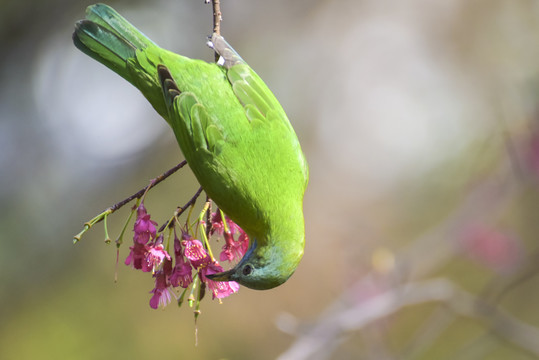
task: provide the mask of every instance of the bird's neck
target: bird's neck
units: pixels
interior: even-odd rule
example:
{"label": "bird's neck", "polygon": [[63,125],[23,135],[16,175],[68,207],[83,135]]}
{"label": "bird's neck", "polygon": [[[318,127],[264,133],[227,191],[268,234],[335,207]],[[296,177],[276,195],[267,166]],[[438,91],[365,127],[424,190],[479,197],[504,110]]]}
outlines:
{"label": "bird's neck", "polygon": [[[268,252],[268,256],[273,257],[279,256],[287,259],[287,263],[297,263],[303,255],[305,236],[305,231],[303,211],[301,204],[299,206],[274,214],[269,217],[273,220],[266,228],[263,235],[255,236],[258,242],[257,247],[266,247]],[[273,253],[280,250],[281,254]]]}

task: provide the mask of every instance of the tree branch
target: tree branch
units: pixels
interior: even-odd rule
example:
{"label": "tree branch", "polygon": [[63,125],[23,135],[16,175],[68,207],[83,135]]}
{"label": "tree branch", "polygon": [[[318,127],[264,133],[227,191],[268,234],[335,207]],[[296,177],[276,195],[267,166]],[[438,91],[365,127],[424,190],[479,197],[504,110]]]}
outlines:
{"label": "tree branch", "polygon": [[141,198],[145,193],[150,188],[156,185],[164,180],[176,172],[188,163],[184,160],[172,168],[168,170],[154,179],[150,181],[150,184],[145,187],[129,197],[115,204],[108,209],[111,213],[119,209],[128,203],[135,199]]}
{"label": "tree branch", "polygon": [[539,329],[527,324],[499,309],[481,302],[473,295],[459,288],[453,283],[445,279],[436,279],[427,281],[404,284],[388,290],[347,308],[342,308],[342,302],[346,303],[347,294],[336,300],[335,304],[330,305],[331,310],[322,316],[313,327],[299,335],[290,348],[279,357],[280,360],[297,359],[323,359],[330,358],[330,352],[334,347],[348,332],[360,330],[367,325],[391,315],[405,307],[433,301],[442,303],[453,312],[459,316],[470,317],[481,321],[488,331],[516,345],[535,356],[539,356]]}
{"label": "tree branch", "polygon": [[[221,35],[221,30],[220,30],[222,18],[222,15],[220,7],[220,0],[211,0],[213,12],[213,31],[212,31],[214,34]],[[220,55],[216,52],[215,53],[215,61],[216,63],[219,59]],[[210,3],[210,0],[205,0],[206,4]]]}
{"label": "tree branch", "polygon": [[212,0],[213,16],[213,33],[218,34],[216,35],[221,35],[220,29],[220,25],[222,20],[222,14],[220,8],[220,0]]}
{"label": "tree branch", "polygon": [[[176,218],[180,217],[190,206],[194,204],[200,195],[204,188],[200,187],[199,188],[192,198],[186,203],[181,207],[179,207],[179,209],[175,215]],[[159,228],[158,233],[163,231],[167,226],[173,226],[174,223],[169,221],[165,221],[167,222],[164,222],[160,229]]]}

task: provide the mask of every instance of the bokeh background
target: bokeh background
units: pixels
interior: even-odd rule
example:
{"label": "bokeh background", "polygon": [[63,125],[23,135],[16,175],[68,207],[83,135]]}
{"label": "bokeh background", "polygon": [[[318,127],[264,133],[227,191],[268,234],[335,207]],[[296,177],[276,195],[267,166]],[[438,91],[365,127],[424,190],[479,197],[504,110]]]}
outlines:
{"label": "bokeh background", "polygon": [[[0,1],[0,7],[0,166],[0,359],[109,359],[114,358],[243,359],[539,359],[539,246],[539,2],[532,0],[326,0],[266,1],[222,0],[223,34],[268,84],[287,111],[310,163],[311,178],[305,201],[307,245],[304,259],[294,276],[283,286],[263,293],[244,289],[220,303],[205,298],[198,324],[198,347],[192,309],[173,305],[155,311],[148,307],[152,278],[120,264],[115,282],[116,247],[104,244],[102,226],[96,226],[77,246],[71,241],[83,223],[107,207],[142,188],[150,180],[182,159],[171,132],[141,95],[125,81],[75,49],[70,39],[73,26],[91,2],[75,0]],[[110,1],[108,2],[160,45],[188,56],[212,61],[214,55],[203,43],[211,31],[211,7],[198,0]],[[155,220],[164,221],[178,205],[184,204],[198,187],[188,170],[182,171],[152,191],[145,204]],[[108,219],[112,236],[117,236],[128,212],[125,208]],[[120,263],[128,254],[126,245],[120,250]]]}

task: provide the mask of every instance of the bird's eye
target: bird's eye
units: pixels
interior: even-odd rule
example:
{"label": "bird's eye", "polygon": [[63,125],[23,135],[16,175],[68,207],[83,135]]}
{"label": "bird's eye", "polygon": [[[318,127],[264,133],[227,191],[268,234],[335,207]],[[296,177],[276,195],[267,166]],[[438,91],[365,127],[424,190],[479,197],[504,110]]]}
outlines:
{"label": "bird's eye", "polygon": [[242,271],[243,275],[247,275],[246,276],[252,273],[252,266],[248,265],[247,265],[243,267]]}

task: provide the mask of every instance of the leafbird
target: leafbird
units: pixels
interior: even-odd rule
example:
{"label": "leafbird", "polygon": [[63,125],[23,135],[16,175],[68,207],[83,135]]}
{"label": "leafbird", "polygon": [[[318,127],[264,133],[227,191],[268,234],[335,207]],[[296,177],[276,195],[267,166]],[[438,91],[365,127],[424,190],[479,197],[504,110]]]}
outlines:
{"label": "leafbird", "polygon": [[220,61],[213,63],[188,58],[161,48],[110,7],[102,3],[87,7],[86,18],[76,23],[73,40],[78,49],[105,65],[138,88],[156,110],[172,128],[181,150],[198,181],[211,199],[235,222],[246,232],[250,240],[249,248],[239,263],[230,270],[209,276],[214,281],[235,281],[250,288],[259,290],[273,288],[285,282],[294,272],[303,255],[305,239],[303,199],[308,180],[308,166],[296,135],[282,107],[262,80],[221,36],[214,33],[208,43],[220,57]]}

